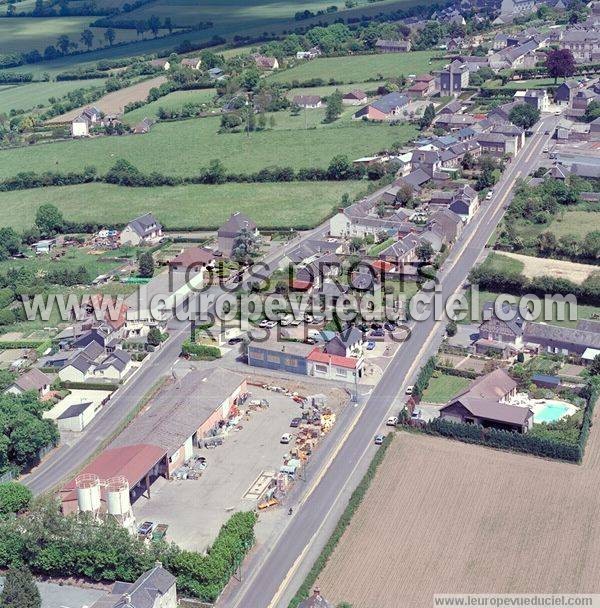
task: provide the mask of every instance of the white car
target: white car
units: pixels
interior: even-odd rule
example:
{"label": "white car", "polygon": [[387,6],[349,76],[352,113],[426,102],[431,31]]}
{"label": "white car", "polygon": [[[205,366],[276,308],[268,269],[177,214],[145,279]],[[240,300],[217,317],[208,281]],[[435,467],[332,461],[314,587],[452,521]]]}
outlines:
{"label": "white car", "polygon": [[388,418],[386,422],[386,426],[396,426],[398,423],[398,417],[394,416],[392,416]]}
{"label": "white car", "polygon": [[485,199],[486,200],[491,200],[491,199],[493,196],[493,190],[491,190],[486,194]]}
{"label": "white car", "polygon": [[290,433],[286,433],[281,436],[280,441],[281,444],[289,444],[292,438],[292,436]]}
{"label": "white car", "polygon": [[407,395],[412,395],[414,390],[414,386],[412,385],[408,385],[405,391],[406,396]]}
{"label": "white car", "polygon": [[312,323],[313,319],[313,316],[309,314],[305,314],[304,317],[304,321],[307,323]]}

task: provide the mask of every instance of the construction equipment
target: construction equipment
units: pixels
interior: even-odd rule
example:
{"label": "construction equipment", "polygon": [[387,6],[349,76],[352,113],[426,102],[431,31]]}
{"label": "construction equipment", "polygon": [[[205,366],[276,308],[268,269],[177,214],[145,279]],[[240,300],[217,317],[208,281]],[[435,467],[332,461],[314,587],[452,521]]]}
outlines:
{"label": "construction equipment", "polygon": [[269,499],[259,503],[258,505],[258,509],[260,510],[264,510],[270,508],[279,504],[279,501],[275,498],[273,497]]}

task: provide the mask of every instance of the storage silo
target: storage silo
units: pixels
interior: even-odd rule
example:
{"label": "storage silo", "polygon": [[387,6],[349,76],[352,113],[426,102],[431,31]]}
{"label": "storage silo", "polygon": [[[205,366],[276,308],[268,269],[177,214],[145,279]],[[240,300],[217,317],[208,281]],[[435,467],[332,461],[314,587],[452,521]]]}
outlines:
{"label": "storage silo", "polygon": [[79,512],[89,512],[97,514],[101,505],[101,484],[98,475],[88,473],[79,475],[75,480]]}
{"label": "storage silo", "polygon": [[108,479],[106,483],[106,490],[107,510],[108,514],[114,517],[124,525],[129,520],[133,518],[130,499],[130,490],[128,480],[123,476],[119,476]]}

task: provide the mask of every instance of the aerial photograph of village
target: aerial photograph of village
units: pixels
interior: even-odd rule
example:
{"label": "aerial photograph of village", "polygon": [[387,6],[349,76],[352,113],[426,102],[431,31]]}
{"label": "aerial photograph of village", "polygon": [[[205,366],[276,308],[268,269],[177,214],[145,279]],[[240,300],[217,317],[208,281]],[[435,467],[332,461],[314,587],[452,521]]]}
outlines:
{"label": "aerial photograph of village", "polygon": [[600,606],[600,421],[600,258],[600,1],[575,0],[0,0],[0,608],[427,608],[439,606]]}

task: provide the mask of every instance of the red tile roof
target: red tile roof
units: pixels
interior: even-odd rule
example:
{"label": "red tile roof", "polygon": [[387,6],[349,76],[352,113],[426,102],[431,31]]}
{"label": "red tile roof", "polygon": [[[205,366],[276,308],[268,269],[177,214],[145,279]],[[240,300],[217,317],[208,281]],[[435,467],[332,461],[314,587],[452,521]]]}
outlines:
{"label": "red tile roof", "polygon": [[311,281],[302,280],[296,279],[292,279],[290,283],[290,288],[294,290],[300,291],[304,291],[309,289],[312,285]]}
{"label": "red tile roof", "polygon": [[123,303],[119,306],[118,300],[115,300],[110,296],[102,294],[93,294],[90,299],[91,306],[93,307],[93,313],[103,312],[104,321],[115,331],[121,328],[125,323],[127,319],[127,313],[128,307]]}
{"label": "red tile roof", "polygon": [[391,271],[394,267],[394,265],[390,262],[382,260],[375,260],[375,261],[371,263],[373,268],[380,271],[387,272]]}
{"label": "red tile roof", "polygon": [[200,247],[191,247],[184,250],[184,251],[169,262],[170,266],[175,267],[192,268],[205,265],[214,260],[214,253],[208,249]]}
{"label": "red tile roof", "polygon": [[307,356],[307,360],[319,363],[323,363],[345,368],[354,369],[358,366],[359,360],[354,358],[345,357],[336,355],[332,355],[322,352],[317,347]]}

